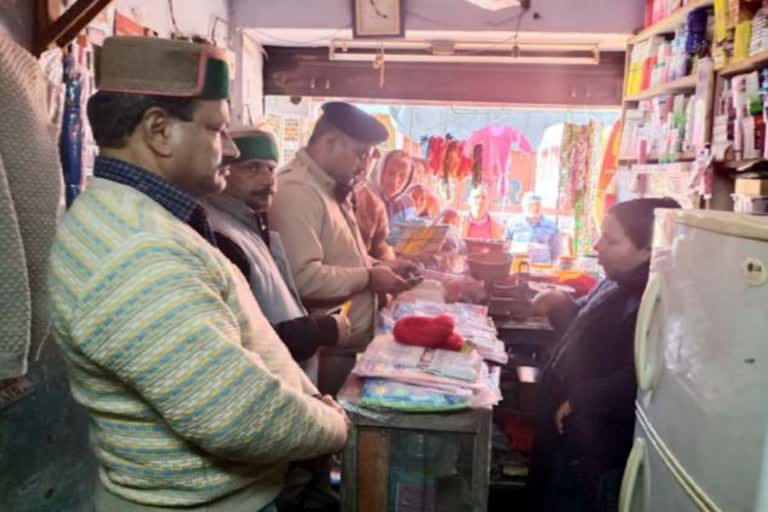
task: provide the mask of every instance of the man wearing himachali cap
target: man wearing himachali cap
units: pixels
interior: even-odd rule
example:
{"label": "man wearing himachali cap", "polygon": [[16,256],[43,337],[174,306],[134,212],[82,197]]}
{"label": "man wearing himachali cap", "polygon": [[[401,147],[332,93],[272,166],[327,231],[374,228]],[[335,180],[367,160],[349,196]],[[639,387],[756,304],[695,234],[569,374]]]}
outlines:
{"label": "man wearing himachali cap", "polygon": [[151,38],[118,37],[106,39],[97,70],[98,92],[89,100],[88,115],[100,153],[88,189],[77,199],[61,225],[52,250],[50,268],[51,306],[54,335],[66,358],[73,395],[90,413],[93,445],[99,462],[99,480],[95,493],[96,510],[113,512],[154,510],[271,511],[292,463],[337,452],[346,442],[347,422],[343,410],[329,397],[322,397],[295,362],[257,305],[244,277],[215,246],[215,239],[198,198],[223,191],[229,171],[221,165],[223,157],[237,158],[238,152],[228,133],[228,68],[222,50],[192,43]]}
{"label": "man wearing himachali cap", "polygon": [[316,382],[318,348],[325,346],[332,346],[344,341],[350,333],[350,322],[344,314],[308,316],[294,282],[280,236],[269,228],[268,210],[276,190],[276,170],[279,158],[276,140],[272,134],[258,129],[250,129],[231,133],[240,153],[239,157],[231,161],[230,172],[225,193],[206,197],[205,204],[219,248],[241,271],[248,280],[255,297],[266,317],[273,325],[293,357],[312,380]]}

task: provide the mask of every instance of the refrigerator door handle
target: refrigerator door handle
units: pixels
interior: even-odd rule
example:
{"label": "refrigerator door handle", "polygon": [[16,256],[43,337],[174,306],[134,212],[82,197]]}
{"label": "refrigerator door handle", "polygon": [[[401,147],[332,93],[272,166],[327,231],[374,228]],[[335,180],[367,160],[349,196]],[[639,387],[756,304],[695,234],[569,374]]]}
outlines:
{"label": "refrigerator door handle", "polygon": [[645,440],[641,438],[636,438],[632,449],[628,458],[620,491],[619,508],[619,512],[631,512],[631,509],[640,474],[640,471],[643,466],[646,452],[646,447]]}
{"label": "refrigerator door handle", "polygon": [[661,274],[651,274],[642,298],[638,313],[635,331],[635,355],[636,373],[639,390],[648,391],[652,389],[658,376],[658,359],[654,351],[654,347],[650,347],[649,334],[651,322],[660,300],[661,284]]}

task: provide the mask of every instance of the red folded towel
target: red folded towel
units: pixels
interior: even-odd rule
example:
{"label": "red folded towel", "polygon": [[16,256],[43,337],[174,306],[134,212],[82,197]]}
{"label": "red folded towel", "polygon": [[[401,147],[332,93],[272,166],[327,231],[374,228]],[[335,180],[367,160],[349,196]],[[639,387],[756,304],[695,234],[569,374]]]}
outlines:
{"label": "red folded towel", "polygon": [[463,340],[461,336],[454,332],[455,326],[454,319],[449,315],[443,314],[435,317],[421,316],[411,316],[405,317],[396,322],[393,333],[396,340],[401,343],[429,348],[438,348],[459,351],[463,346]]}

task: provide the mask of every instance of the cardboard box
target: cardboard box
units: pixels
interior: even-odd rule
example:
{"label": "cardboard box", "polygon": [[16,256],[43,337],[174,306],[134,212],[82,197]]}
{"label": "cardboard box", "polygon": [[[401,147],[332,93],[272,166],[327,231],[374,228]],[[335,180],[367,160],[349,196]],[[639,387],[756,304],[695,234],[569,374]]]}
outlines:
{"label": "cardboard box", "polygon": [[754,197],[768,196],[768,179],[753,179],[737,178],[735,185],[735,193],[739,195]]}

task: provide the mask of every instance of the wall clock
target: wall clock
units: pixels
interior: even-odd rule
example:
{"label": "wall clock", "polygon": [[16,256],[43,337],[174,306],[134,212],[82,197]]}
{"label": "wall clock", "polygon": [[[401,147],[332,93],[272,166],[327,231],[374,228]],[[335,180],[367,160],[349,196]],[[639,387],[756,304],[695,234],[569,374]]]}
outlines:
{"label": "wall clock", "polygon": [[355,38],[371,38],[404,37],[404,0],[352,0],[353,22],[353,32]]}

